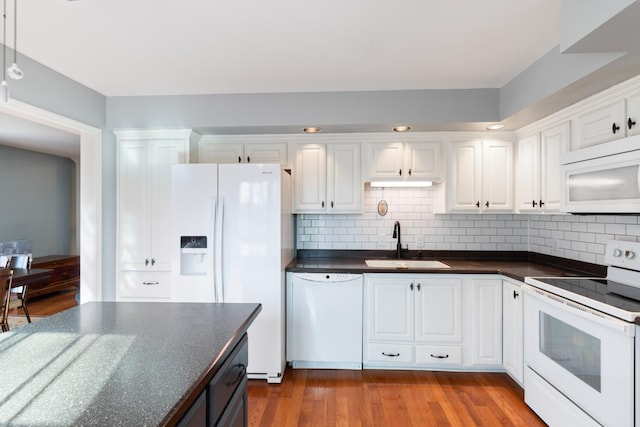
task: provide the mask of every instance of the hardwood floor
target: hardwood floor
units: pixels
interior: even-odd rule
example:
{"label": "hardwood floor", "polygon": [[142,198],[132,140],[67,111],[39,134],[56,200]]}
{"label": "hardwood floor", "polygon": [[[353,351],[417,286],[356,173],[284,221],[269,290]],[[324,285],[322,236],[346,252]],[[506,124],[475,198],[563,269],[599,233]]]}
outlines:
{"label": "hardwood floor", "polygon": [[524,403],[522,390],[507,374],[493,373],[463,373],[415,371],[365,370],[361,371],[323,370],[299,370],[287,369],[281,385],[269,384],[262,380],[249,380],[249,426],[465,426],[546,426]]}
{"label": "hardwood floor", "polygon": [[[48,316],[78,305],[75,299],[76,289],[70,288],[71,289],[58,291],[53,293],[29,299],[27,305],[31,316]],[[23,315],[22,309],[10,309],[10,315],[14,316],[19,315]]]}
{"label": "hardwood floor", "polygon": [[[305,370],[288,368],[281,385],[268,384],[263,380],[249,380],[249,427],[327,426],[399,426],[403,427],[460,426],[520,426],[533,427],[546,425],[524,403],[522,390],[507,374],[491,373],[454,373],[448,372],[372,370],[353,371],[347,370]],[[72,289],[29,300],[29,312],[35,316],[48,316],[75,306],[75,290]]]}

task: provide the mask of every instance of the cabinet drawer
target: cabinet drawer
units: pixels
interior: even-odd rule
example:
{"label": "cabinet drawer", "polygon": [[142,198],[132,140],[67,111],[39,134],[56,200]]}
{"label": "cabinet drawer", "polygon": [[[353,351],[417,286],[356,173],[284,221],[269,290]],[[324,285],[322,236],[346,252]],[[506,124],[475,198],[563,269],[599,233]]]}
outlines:
{"label": "cabinet drawer", "polygon": [[218,420],[231,400],[234,393],[238,387],[246,387],[246,379],[247,375],[246,370],[248,363],[248,339],[246,334],[225,362],[222,367],[209,384],[210,416],[210,420]]}
{"label": "cabinet drawer", "polygon": [[432,346],[418,345],[416,348],[416,363],[421,364],[427,364],[431,365],[438,364],[446,365],[451,364],[462,364],[462,346]]}
{"label": "cabinet drawer", "polygon": [[171,273],[165,272],[145,272],[128,271],[119,273],[119,285],[118,289],[120,298],[169,298],[171,290],[170,285]]}
{"label": "cabinet drawer", "polygon": [[391,344],[369,343],[367,346],[367,360],[370,361],[399,363],[413,363],[413,345],[409,344]]}

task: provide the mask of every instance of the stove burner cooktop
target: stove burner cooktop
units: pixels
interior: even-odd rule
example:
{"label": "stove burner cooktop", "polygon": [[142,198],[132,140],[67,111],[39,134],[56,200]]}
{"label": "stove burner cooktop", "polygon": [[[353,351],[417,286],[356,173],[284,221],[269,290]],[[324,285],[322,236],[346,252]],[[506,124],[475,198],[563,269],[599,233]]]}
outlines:
{"label": "stove burner cooktop", "polygon": [[[561,278],[535,278],[535,280],[552,286],[564,292],[557,292],[565,297],[595,308],[601,309],[601,307],[589,304],[585,299],[596,301],[608,305],[625,312],[636,313],[640,313],[640,288],[634,287],[603,278],[589,278],[563,277]],[[575,294],[583,298],[571,298],[571,294]],[[610,314],[615,314],[605,309],[604,311]],[[547,288],[548,291],[553,292],[552,288]]]}

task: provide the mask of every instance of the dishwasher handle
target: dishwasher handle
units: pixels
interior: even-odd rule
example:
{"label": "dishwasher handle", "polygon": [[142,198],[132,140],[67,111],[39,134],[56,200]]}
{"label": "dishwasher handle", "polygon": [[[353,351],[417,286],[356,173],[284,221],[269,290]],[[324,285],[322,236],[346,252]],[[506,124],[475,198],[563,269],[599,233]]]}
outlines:
{"label": "dishwasher handle", "polygon": [[307,282],[330,283],[334,283],[349,282],[362,279],[362,274],[340,273],[293,273],[294,280],[296,279]]}

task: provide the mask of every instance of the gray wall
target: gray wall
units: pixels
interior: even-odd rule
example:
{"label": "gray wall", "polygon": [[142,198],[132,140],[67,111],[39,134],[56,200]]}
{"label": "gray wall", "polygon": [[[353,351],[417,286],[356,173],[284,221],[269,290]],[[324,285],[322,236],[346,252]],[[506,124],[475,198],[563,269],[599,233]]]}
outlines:
{"label": "gray wall", "polygon": [[0,224],[0,241],[20,240],[24,239],[32,241],[33,255],[37,257],[54,254],[71,254],[73,234],[73,218],[75,186],[75,164],[70,159],[22,150],[0,145],[0,205],[2,209]]}

